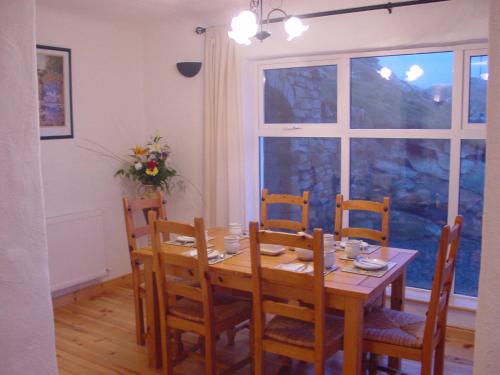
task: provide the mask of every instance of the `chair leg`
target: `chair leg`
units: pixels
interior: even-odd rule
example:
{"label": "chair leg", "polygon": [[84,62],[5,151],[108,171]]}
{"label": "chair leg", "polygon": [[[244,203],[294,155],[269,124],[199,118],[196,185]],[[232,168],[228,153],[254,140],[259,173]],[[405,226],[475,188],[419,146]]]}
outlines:
{"label": "chair leg", "polygon": [[324,375],[325,371],[325,364],[324,359],[323,361],[319,361],[319,362],[314,364],[314,374],[317,375]]}
{"label": "chair leg", "polygon": [[432,371],[432,355],[430,356],[425,356],[425,354],[422,361],[421,370],[421,375],[431,375]]}
{"label": "chair leg", "polygon": [[162,329],[161,335],[162,347],[162,352],[163,374],[166,375],[173,375],[173,364],[172,347],[172,343],[170,339],[170,330],[166,329]]}
{"label": "chair leg", "polygon": [[205,337],[205,375],[214,375],[217,373],[216,352],[215,348],[216,342],[215,337],[209,333]]}
{"label": "chair leg", "polygon": [[262,343],[258,343],[254,341],[254,347],[253,358],[254,356],[253,365],[253,374],[256,375],[263,375],[264,373],[264,353],[262,349]]}
{"label": "chair leg", "polygon": [[[133,269],[133,292],[134,304],[135,318],[136,340],[137,344],[142,346],[145,345],[145,335],[144,320],[144,304],[142,299],[141,299],[139,287],[140,281],[138,273],[139,271]],[[136,267],[133,264],[132,267]]]}
{"label": "chair leg", "polygon": [[444,367],[445,345],[445,341],[444,336],[440,341],[436,348],[434,360],[434,375],[443,375],[444,371]]}

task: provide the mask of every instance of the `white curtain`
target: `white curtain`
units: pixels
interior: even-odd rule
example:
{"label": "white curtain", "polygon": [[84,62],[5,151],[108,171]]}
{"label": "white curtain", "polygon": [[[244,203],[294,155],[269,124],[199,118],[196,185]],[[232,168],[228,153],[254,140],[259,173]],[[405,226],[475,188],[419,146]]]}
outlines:
{"label": "white curtain", "polygon": [[237,47],[228,37],[226,28],[207,28],[205,43],[204,72],[204,197],[206,227],[225,226],[230,222],[244,223],[245,210],[243,134],[240,64]]}

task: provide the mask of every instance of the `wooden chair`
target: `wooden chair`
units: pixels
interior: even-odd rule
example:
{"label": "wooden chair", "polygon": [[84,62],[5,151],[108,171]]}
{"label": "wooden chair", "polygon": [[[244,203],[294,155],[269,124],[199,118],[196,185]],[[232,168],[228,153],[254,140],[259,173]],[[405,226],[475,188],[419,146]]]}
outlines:
{"label": "wooden chair", "polygon": [[136,336],[137,344],[141,345],[145,345],[145,336],[144,305],[145,292],[144,283],[144,278],[141,261],[134,257],[132,252],[138,248],[137,242],[139,238],[149,236],[150,229],[147,223],[141,226],[137,226],[134,217],[137,213],[152,209],[156,211],[160,219],[165,219],[166,217],[164,206],[165,202],[162,192],[157,192],[157,197],[153,199],[130,199],[127,197],[123,197],[123,203],[125,223],[132,273],[134,302],[136,326]]}
{"label": "wooden chair", "polygon": [[[389,221],[390,197],[384,197],[383,202],[377,202],[362,200],[343,200],[343,195],[339,194],[336,197],[335,224],[334,237],[336,241],[340,241],[344,237],[350,237],[374,240],[383,246],[388,246],[389,242]],[[365,211],[377,213],[381,215],[382,220],[381,231],[367,228],[357,228],[343,227],[343,211]]]}
{"label": "wooden chair", "polygon": [[[155,212],[149,211],[149,219],[151,230],[154,257],[153,262],[153,269],[155,273],[160,316],[163,369],[164,374],[173,375],[173,367],[180,359],[173,360],[174,346],[171,339],[177,331],[184,331],[196,333],[204,338],[205,370],[206,375],[213,375],[217,373],[217,366],[226,367],[221,374],[230,374],[249,363],[249,358],[244,359],[231,366],[227,366],[217,363],[215,350],[216,338],[221,332],[230,330],[238,325],[251,319],[251,302],[246,300],[226,295],[218,295],[213,292],[209,274],[207,248],[203,219],[196,218],[193,225],[179,223],[171,221],[155,220]],[[169,235],[173,233],[196,238],[197,257],[191,257],[179,254],[161,252],[161,234]],[[176,274],[182,271],[197,281],[197,286],[180,283],[171,282],[167,274],[172,267],[177,270]]]}
{"label": "wooden chair", "polygon": [[[457,216],[452,229],[447,225],[442,229],[431,294],[431,298],[426,318],[408,313],[386,309],[376,310],[366,316],[365,320],[364,341],[364,352],[418,361],[422,362],[421,375],[430,375],[434,369],[434,374],[443,374],[445,345],[445,334],[447,322],[447,313],[449,300],[455,268],[457,252],[459,246],[463,220],[462,216]],[[375,374],[377,370],[393,371],[386,368],[378,367],[376,361],[370,361],[370,373]]]}
{"label": "wooden chair", "polygon": [[[326,359],[341,348],[343,335],[343,319],[332,316],[326,316],[325,305],[323,242],[322,229],[314,229],[314,236],[284,233],[259,230],[257,222],[251,222],[250,229],[253,307],[254,319],[254,374],[262,375],[264,367],[264,352],[270,352],[283,356],[309,362],[314,364],[314,375],[324,374]],[[310,249],[314,252],[313,258],[314,274],[304,274],[272,268],[263,268],[261,264],[260,244],[271,244]],[[291,299],[304,301],[303,306],[289,304],[281,299]],[[266,314],[274,314],[273,318],[266,324]]]}
{"label": "wooden chair", "polygon": [[[304,232],[308,230],[309,210],[309,191],[304,191],[302,196],[298,196],[283,194],[268,194],[268,189],[263,189],[261,198],[260,223],[261,229],[283,229],[297,232],[302,231]],[[289,204],[301,207],[301,220],[300,222],[284,219],[268,219],[268,204]]]}

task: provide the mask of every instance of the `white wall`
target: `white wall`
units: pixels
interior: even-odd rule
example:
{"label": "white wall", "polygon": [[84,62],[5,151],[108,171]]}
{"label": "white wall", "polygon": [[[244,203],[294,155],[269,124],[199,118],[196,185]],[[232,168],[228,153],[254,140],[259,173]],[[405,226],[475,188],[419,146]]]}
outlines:
{"label": "white wall", "polygon": [[34,0],[19,0],[17,1],[0,1],[0,86],[2,91],[0,105],[0,202],[0,373],[12,375],[41,374],[48,375],[57,373],[55,356],[52,308],[49,291],[47,250],[41,177],[37,102],[36,98]]}
{"label": "white wall", "polygon": [[[69,214],[77,214],[83,211],[101,210],[103,214],[104,232],[104,249],[106,257],[106,266],[112,270],[107,277],[113,277],[130,272],[121,199],[125,189],[119,178],[113,178],[114,171],[120,166],[117,162],[86,151],[78,146],[89,146],[88,140],[94,141],[121,155],[125,155],[134,144],[144,142],[146,138],[144,107],[144,64],[142,32],[140,28],[114,20],[99,17],[99,9],[95,9],[95,15],[61,10],[37,4],[37,44],[71,48],[72,55],[74,139],[52,140],[42,140],[42,173],[48,218]],[[57,257],[56,262],[62,268],[69,259],[81,256],[81,249],[76,248],[52,249],[54,253],[65,253],[66,257]]]}
{"label": "white wall", "polygon": [[203,38],[194,33],[194,28],[198,24],[196,20],[185,17],[179,20],[166,20],[164,23],[150,26],[145,35],[145,53],[146,121],[149,131],[159,130],[171,147],[172,151],[173,162],[186,181],[186,187],[185,191],[177,189],[167,198],[167,215],[172,219],[192,222],[194,216],[199,216],[203,214],[203,206],[201,194],[202,188],[202,182],[203,112],[202,108],[203,70],[197,76],[190,78],[183,77],[177,70],[176,63],[186,61],[203,61]]}
{"label": "white wall", "polygon": [[474,356],[475,360],[474,375],[490,375],[498,374],[498,360],[500,356],[500,301],[499,297],[500,283],[499,271],[500,267],[500,259],[498,246],[500,242],[500,233],[498,229],[500,225],[500,202],[498,198],[500,187],[498,183],[500,175],[500,150],[498,146],[498,140],[500,136],[500,109],[498,105],[500,98],[500,1],[492,1],[490,11],[490,38],[489,53],[490,71],[488,107],[488,129],[484,213],[483,236],[483,247],[479,293],[479,304],[476,327],[476,344]]}

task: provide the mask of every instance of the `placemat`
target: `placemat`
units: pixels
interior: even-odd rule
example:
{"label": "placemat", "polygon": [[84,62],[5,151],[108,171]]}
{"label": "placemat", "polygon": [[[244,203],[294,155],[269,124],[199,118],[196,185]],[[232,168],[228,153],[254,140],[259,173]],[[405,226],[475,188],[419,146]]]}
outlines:
{"label": "placemat", "polygon": [[[297,262],[294,262],[290,263],[283,263],[279,264],[272,268],[282,269],[291,272],[297,272],[289,269],[284,268],[285,265],[289,265],[288,266],[293,264],[302,265],[306,264],[308,263]],[[335,265],[332,265],[332,266],[324,271],[324,276],[325,276],[338,269],[339,268]],[[313,272],[307,272],[310,274]],[[298,272],[299,273],[303,273],[299,271]]]}
{"label": "placemat", "polygon": [[[219,263],[229,259],[237,255],[242,253],[244,251],[239,251],[235,253],[230,253],[232,254],[225,253],[221,250],[215,250],[220,252],[222,256],[223,257],[220,256],[216,258],[210,259],[208,259],[208,264],[211,265]],[[182,253],[182,255],[193,257],[197,257],[197,251],[198,250],[194,249]]]}
{"label": "placemat", "polygon": [[[164,241],[165,244],[168,244],[178,246],[193,248],[194,244],[195,243],[190,242],[186,242],[175,240],[171,240],[169,241]],[[207,248],[213,248],[214,246],[215,245],[209,244],[207,244]]]}
{"label": "placemat", "polygon": [[352,264],[345,267],[341,269],[341,271],[346,272],[358,274],[366,276],[381,277],[383,276],[397,264],[393,262],[388,262],[386,267],[382,269],[378,270],[364,270],[357,267]]}

